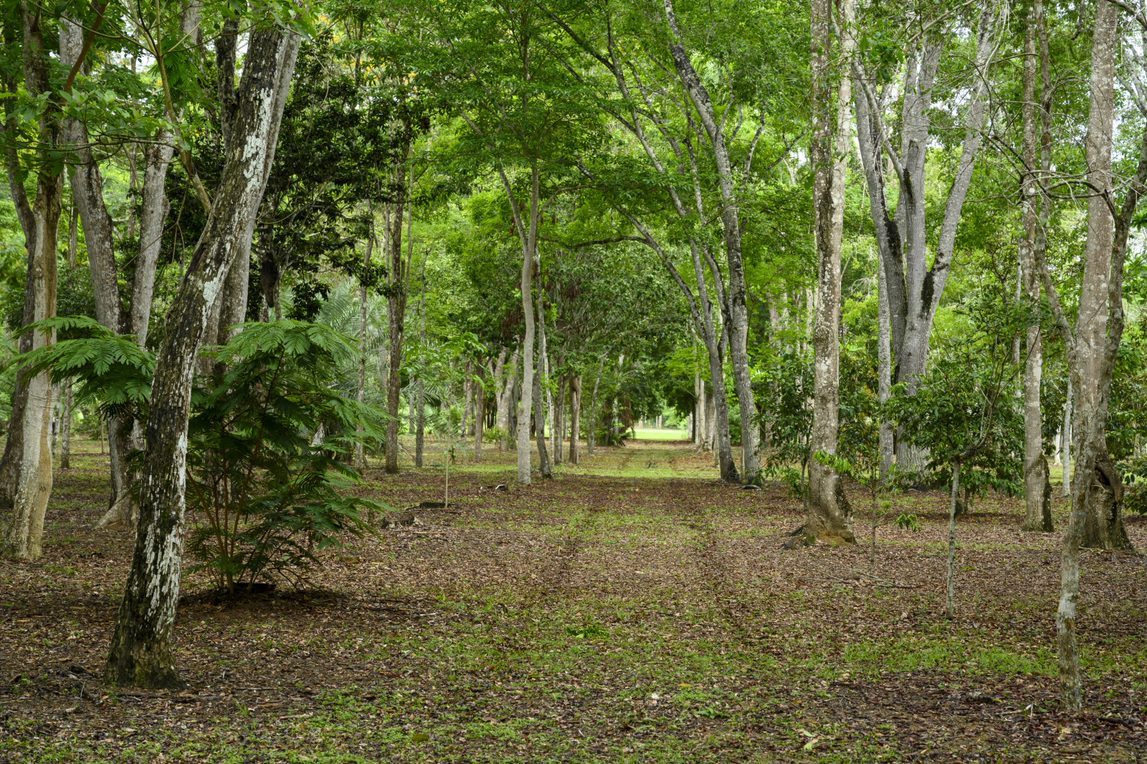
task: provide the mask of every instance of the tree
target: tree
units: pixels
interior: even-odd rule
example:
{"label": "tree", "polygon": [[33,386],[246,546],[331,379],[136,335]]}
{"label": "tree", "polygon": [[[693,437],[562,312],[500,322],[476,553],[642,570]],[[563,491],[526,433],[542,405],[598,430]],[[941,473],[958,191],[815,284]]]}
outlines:
{"label": "tree", "polygon": [[[1024,297],[1033,313],[1025,337],[1024,402],[1024,490],[1026,514],[1023,526],[1027,530],[1048,532],[1052,531],[1050,472],[1044,451],[1041,402],[1042,361],[1043,357],[1039,307],[1041,295],[1039,265],[1045,258],[1049,201],[1039,195],[1038,174],[1047,175],[1050,171],[1050,80],[1046,23],[1043,0],[1028,0],[1026,11],[1023,74],[1023,133],[1022,156],[1025,169],[1020,183],[1023,205],[1023,233],[1020,246],[1020,267]],[[1038,106],[1036,100],[1036,68],[1040,71],[1043,91]],[[1047,136],[1047,140],[1041,141],[1037,166],[1037,111],[1041,137]]]}
{"label": "tree", "polygon": [[[904,383],[910,392],[926,367],[928,348],[935,317],[951,271],[957,231],[982,143],[988,112],[988,71],[996,52],[1000,8],[990,3],[981,13],[977,27],[971,90],[964,120],[964,137],[934,246],[934,257],[929,257],[927,209],[927,158],[933,141],[932,112],[941,60],[951,34],[951,17],[925,18],[911,11],[906,20],[911,36],[907,41],[900,96],[900,149],[893,149],[893,136],[885,123],[874,80],[868,74],[864,64],[857,59],[855,69],[858,85],[855,95],[859,149],[870,201],[870,209],[889,300],[896,382]],[[886,161],[892,165],[897,193],[896,211],[892,211],[884,170]],[[903,462],[912,461],[912,455],[901,447],[897,457]]]}
{"label": "tree", "polygon": [[[814,176],[814,201],[816,244],[819,260],[817,313],[814,334],[814,403],[810,445],[811,452],[835,455],[838,447],[840,407],[841,246],[844,218],[843,201],[845,166],[851,143],[849,132],[851,89],[848,67],[854,44],[852,38],[853,0],[843,0],[838,27],[839,46],[833,46],[832,0],[812,0],[813,137],[810,155]],[[814,458],[809,463],[809,513],[804,532],[808,539],[855,542],[848,520],[851,513],[840,478],[829,462]]]}
{"label": "tree", "polygon": [[1086,247],[1077,318],[1072,328],[1045,264],[1042,269],[1042,279],[1068,351],[1074,409],[1072,425],[1076,465],[1071,498],[1071,512],[1064,538],[1061,566],[1061,591],[1056,617],[1058,657],[1065,705],[1073,713],[1081,710],[1083,697],[1076,632],[1080,578],[1080,546],[1120,549],[1131,548],[1120,514],[1122,486],[1107,447],[1107,419],[1112,376],[1124,326],[1123,299],[1124,264],[1131,221],[1147,181],[1147,129],[1141,134],[1139,164],[1123,204],[1116,206],[1112,153],[1115,118],[1115,63],[1120,44],[1119,26],[1120,6],[1110,0],[1097,0],[1093,30],[1088,128],[1086,143],[1088,198]]}
{"label": "tree", "polygon": [[158,356],[146,432],[148,458],[141,482],[139,524],[131,569],[118,615],[108,663],[109,676],[114,682],[149,687],[173,686],[181,683],[172,657],[171,636],[180,584],[181,538],[184,518],[187,435],[192,375],[212,307],[221,293],[229,269],[237,253],[246,251],[273,158],[279,126],[299,45],[298,33],[274,23],[263,22],[250,35],[241,83],[236,94],[236,110],[221,183],[216,192],[205,229],[169,314],[167,333]]}
{"label": "tree", "polygon": [[[27,257],[27,268],[23,320],[26,325],[53,317],[56,309],[57,240],[61,206],[63,168],[58,152],[62,128],[62,95],[51,79],[51,55],[44,39],[50,20],[41,6],[24,2],[6,7],[3,20],[5,42],[20,41],[23,58],[23,89],[17,86],[18,76],[5,69],[5,156],[10,190],[24,234]],[[34,559],[40,556],[45,513],[52,486],[52,456],[49,442],[53,392],[47,372],[32,374],[19,373],[13,397],[12,423],[0,470],[0,503],[11,506],[11,518],[6,531],[6,544],[19,558]],[[21,127],[17,110],[22,96],[32,103],[36,119],[31,167],[24,163],[19,146]],[[49,327],[24,332],[20,350],[27,352],[52,346],[55,336]],[[76,58],[61,91],[69,92],[81,61]],[[30,176],[34,178],[35,196],[29,200],[24,181]]]}

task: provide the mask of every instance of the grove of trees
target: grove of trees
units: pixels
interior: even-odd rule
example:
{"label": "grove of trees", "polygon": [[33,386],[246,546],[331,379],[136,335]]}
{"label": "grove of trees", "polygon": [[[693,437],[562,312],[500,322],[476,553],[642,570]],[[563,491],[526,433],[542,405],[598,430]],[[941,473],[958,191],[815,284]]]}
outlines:
{"label": "grove of trees", "polygon": [[[421,467],[428,435],[479,463],[488,448],[515,452],[518,484],[529,485],[623,440],[634,423],[676,409],[719,480],[738,486],[788,480],[807,508],[792,545],[856,543],[867,494],[923,485],[951,491],[948,609],[954,611],[956,518],[984,491],[1023,496],[1025,533],[1062,533],[1061,596],[1055,619],[1065,707],[1080,711],[1081,548],[1131,550],[1123,513],[1147,511],[1147,424],[1140,384],[1147,372],[1147,274],[1140,202],[1147,178],[1147,6],[1140,0],[955,0],[762,2],[723,0],[452,0],[94,3],[3,0],[3,197],[0,201],[0,283],[10,343],[2,394],[7,437],[0,470],[4,554],[34,561],[53,540],[43,529],[58,456],[80,419],[108,444],[110,490],[104,520],[136,540],[106,665],[111,681],[148,688],[179,685],[172,644],[182,567],[194,556],[230,591],[314,562],[314,550],[370,525],[372,506],[346,493],[372,462],[395,474],[403,458]],[[1067,527],[1053,528],[1051,503],[1057,491],[1071,497]]]}

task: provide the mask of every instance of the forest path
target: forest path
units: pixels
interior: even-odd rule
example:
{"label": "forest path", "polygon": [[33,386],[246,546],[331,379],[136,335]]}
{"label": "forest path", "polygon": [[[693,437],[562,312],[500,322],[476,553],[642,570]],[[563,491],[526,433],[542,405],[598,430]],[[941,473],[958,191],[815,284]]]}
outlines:
{"label": "forest path", "polygon": [[[177,661],[190,686],[179,693],[114,691],[99,678],[131,547],[124,533],[90,529],[101,509],[104,462],[93,452],[60,478],[44,560],[33,565],[0,561],[0,760],[238,761],[456,761],[645,760],[676,761],[937,759],[1130,760],[1147,747],[1146,565],[1136,556],[1086,554],[1083,612],[1089,715],[1075,722],[1058,715],[1052,619],[1058,582],[1058,536],[1019,532],[1022,509],[1014,500],[987,499],[960,526],[959,618],[944,618],[944,496],[911,492],[880,522],[875,570],[867,546],[781,550],[785,534],[800,522],[801,506],[782,486],[747,491],[713,481],[710,458],[683,444],[641,444],[606,450],[527,488],[513,484],[512,455],[491,451],[482,463],[452,466],[450,509],[411,509],[416,521],[327,552],[308,589],[224,604],[211,598],[203,574],[187,574],[177,628]],[[389,476],[371,471],[363,491],[398,511],[444,495],[446,470],[432,449],[427,468]],[[894,526],[897,512],[917,513],[922,528],[915,532]],[[1147,523],[1133,517],[1128,524],[1137,546],[1147,549]]]}

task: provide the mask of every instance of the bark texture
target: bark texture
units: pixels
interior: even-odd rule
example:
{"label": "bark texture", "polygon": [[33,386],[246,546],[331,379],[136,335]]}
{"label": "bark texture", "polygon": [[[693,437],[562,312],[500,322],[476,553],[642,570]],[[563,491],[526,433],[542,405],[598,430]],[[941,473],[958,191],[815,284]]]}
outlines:
{"label": "bark texture", "polygon": [[[818,454],[836,455],[838,447],[839,427],[839,342],[841,323],[841,247],[843,231],[843,204],[845,166],[850,146],[849,134],[851,85],[846,66],[852,51],[851,29],[854,6],[852,0],[842,0],[839,46],[833,44],[832,0],[812,0],[812,66],[813,130],[811,157],[814,175],[814,226],[818,259],[818,293],[814,334],[814,408],[810,435],[809,512],[805,527],[806,537],[812,540],[855,543],[850,524],[850,510],[840,477],[834,467],[819,460]],[[834,65],[834,56],[844,63]]]}
{"label": "bark texture", "polygon": [[[48,53],[45,46],[43,8],[24,1],[20,5],[24,86],[33,97],[45,97],[38,120],[34,202],[28,201],[23,184],[26,174],[14,147],[6,155],[11,190],[24,233],[27,258],[24,316],[26,324],[55,316],[58,224],[61,216],[62,174],[58,164],[48,160],[61,141],[60,108],[51,91]],[[52,387],[46,371],[34,376],[19,374],[13,404],[13,419],[0,476],[5,482],[0,497],[12,508],[5,543],[16,557],[31,560],[41,556],[45,510],[52,488],[52,459],[50,437]],[[21,352],[50,346],[55,341],[54,332],[36,331],[27,333],[21,343]],[[15,38],[6,27],[5,38]],[[11,119],[16,115],[6,111],[6,118]],[[14,124],[6,120],[6,129]],[[10,80],[5,87],[16,85]]]}
{"label": "bark texture", "polygon": [[536,328],[533,304],[533,276],[537,249],[540,218],[540,172],[537,161],[533,159],[530,170],[530,186],[528,203],[524,212],[518,201],[508,176],[500,169],[500,176],[510,202],[512,215],[522,248],[522,267],[520,281],[521,301],[524,323],[524,334],[521,350],[521,392],[518,404],[516,429],[517,467],[517,479],[520,484],[527,485],[532,482],[532,451],[530,436],[534,399],[534,389]]}
{"label": "bark texture", "polygon": [[1076,465],[1069,524],[1065,534],[1061,562],[1061,589],[1056,618],[1058,656],[1065,707],[1074,713],[1082,709],[1083,694],[1076,632],[1080,583],[1080,548],[1085,545],[1107,548],[1130,548],[1120,514],[1122,486],[1107,449],[1106,428],[1111,379],[1123,327],[1122,292],[1123,264],[1130,223],[1147,178],[1147,131],[1142,137],[1137,175],[1117,216],[1113,214],[1114,185],[1112,174],[1115,63],[1119,46],[1119,8],[1109,0],[1097,0],[1091,65],[1089,121],[1086,148],[1088,179],[1093,195],[1089,198],[1084,269],[1074,337],[1045,266],[1041,269],[1044,285],[1068,345],[1074,408],[1073,434]]}
{"label": "bark texture", "polygon": [[192,376],[211,310],[218,297],[235,256],[244,249],[243,239],[250,236],[274,155],[276,136],[300,41],[296,33],[275,27],[252,30],[223,174],[205,228],[169,314],[167,334],[159,353],[152,392],[152,409],[146,428],[148,458],[140,488],[140,517],[131,569],[117,617],[108,663],[108,675],[113,682],[149,687],[175,686],[181,682],[173,660],[172,632],[180,584],[181,536],[184,522],[188,419]]}
{"label": "bark texture", "polygon": [[[1022,154],[1025,170],[1021,180],[1023,233],[1020,244],[1021,283],[1025,300],[1030,307],[1033,315],[1025,337],[1023,392],[1024,398],[1024,490],[1026,511],[1023,529],[1031,531],[1052,532],[1050,472],[1043,446],[1041,401],[1040,396],[1042,376],[1042,341],[1038,310],[1041,294],[1038,262],[1042,262],[1046,239],[1043,233],[1047,224],[1047,204],[1040,199],[1038,174],[1047,172],[1041,161],[1037,167],[1037,122],[1050,116],[1036,103],[1037,39],[1046,42],[1043,0],[1029,0],[1027,11],[1023,73],[1023,137]],[[1045,162],[1051,158],[1045,153]]]}

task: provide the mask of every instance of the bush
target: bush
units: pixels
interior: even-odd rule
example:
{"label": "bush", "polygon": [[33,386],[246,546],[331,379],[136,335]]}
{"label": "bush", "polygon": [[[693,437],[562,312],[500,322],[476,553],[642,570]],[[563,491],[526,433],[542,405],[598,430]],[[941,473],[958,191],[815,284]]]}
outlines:
{"label": "bush", "polygon": [[1121,461],[1118,466],[1121,477],[1124,482],[1124,507],[1129,511],[1142,515],[1147,515],[1147,453],[1139,453]]}
{"label": "bush", "polygon": [[250,325],[213,355],[226,371],[195,391],[189,434],[188,506],[199,521],[190,534],[189,551],[200,561],[194,568],[210,570],[220,587],[231,591],[276,577],[297,584],[316,562],[315,551],[339,544],[341,534],[360,535],[365,529],[365,512],[372,504],[347,492],[360,477],[349,465],[358,427],[363,425],[367,437],[380,437],[379,416],[371,408],[359,405],[332,387],[339,365],[356,354],[352,343],[327,326],[293,321]]}
{"label": "bush", "polygon": [[[298,584],[317,561],[316,551],[339,544],[342,534],[360,535],[366,529],[365,514],[374,504],[349,493],[360,477],[348,464],[360,426],[366,439],[381,440],[381,413],[348,397],[334,386],[339,367],[357,356],[353,342],[329,327],[294,320],[248,325],[225,346],[210,351],[219,371],[197,378],[188,435],[187,507],[192,522],[188,549],[198,562],[193,568],[207,570],[227,592],[275,578]],[[95,402],[102,413],[133,417],[142,422],[148,414],[154,358],[127,337],[116,335],[90,319],[69,317],[43,321],[66,337],[53,346],[27,354],[22,360],[33,371],[48,370],[56,381],[70,379],[76,382],[77,402]]]}

